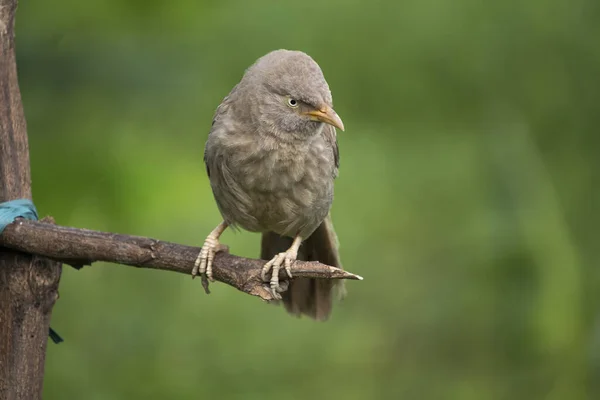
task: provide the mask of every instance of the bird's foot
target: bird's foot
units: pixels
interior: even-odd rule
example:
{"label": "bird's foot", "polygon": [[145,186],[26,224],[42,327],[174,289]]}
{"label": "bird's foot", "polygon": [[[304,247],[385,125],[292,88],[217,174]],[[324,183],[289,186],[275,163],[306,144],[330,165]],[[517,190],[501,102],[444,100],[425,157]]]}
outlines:
{"label": "bird's foot", "polygon": [[[263,281],[270,282],[270,286],[273,298],[277,300],[281,300],[281,293],[287,289],[287,285],[281,285],[279,281],[279,272],[282,266],[284,267],[289,278],[292,278],[291,267],[292,263],[297,259],[297,249],[291,248],[284,252],[280,253],[264,265],[261,274]],[[268,279],[267,275],[271,270],[271,278]]]}
{"label": "bird's foot", "polygon": [[208,281],[214,281],[212,267],[215,254],[222,249],[222,246],[217,238],[211,234],[207,237],[201,250],[195,262],[192,272],[192,278],[195,278],[198,274],[201,275],[202,284],[206,292],[210,293],[208,289]]}
{"label": "bird's foot", "polygon": [[227,249],[227,247],[219,243],[219,238],[223,232],[227,227],[227,223],[223,221],[208,235],[192,269],[192,279],[200,273],[202,280],[202,285],[206,293],[210,294],[208,281],[214,281],[212,267],[213,261],[216,253]]}

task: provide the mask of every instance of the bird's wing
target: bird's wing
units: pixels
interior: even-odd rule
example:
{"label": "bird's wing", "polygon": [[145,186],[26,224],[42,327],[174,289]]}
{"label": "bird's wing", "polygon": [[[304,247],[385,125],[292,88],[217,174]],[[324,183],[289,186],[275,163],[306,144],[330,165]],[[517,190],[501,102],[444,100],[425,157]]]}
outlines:
{"label": "bird's wing", "polygon": [[[212,121],[211,128],[209,132],[209,136],[213,132],[216,123],[222,116],[226,114],[229,108],[231,102],[232,96],[236,91],[239,85],[235,85],[228,95],[224,98],[215,111]],[[204,161],[206,168],[207,174],[210,178],[210,173],[209,164],[207,161],[207,146],[205,146],[204,157]]]}

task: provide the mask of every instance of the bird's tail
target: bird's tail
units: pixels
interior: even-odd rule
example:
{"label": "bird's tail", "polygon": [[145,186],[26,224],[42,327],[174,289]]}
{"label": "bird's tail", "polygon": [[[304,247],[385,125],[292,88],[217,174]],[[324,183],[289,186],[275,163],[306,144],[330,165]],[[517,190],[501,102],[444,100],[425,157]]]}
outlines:
{"label": "bird's tail", "polygon": [[[288,290],[282,294],[284,306],[289,313],[297,316],[306,315],[317,320],[326,321],[331,312],[334,298],[345,296],[345,290],[343,280],[312,279],[306,278],[294,278],[290,283]],[[337,239],[330,216],[328,216],[315,231],[312,235],[303,242],[299,250],[297,260],[316,261],[338,268],[342,268],[339,256]],[[261,259],[270,260],[278,253],[286,251],[292,244],[292,238],[280,236],[272,232],[263,233],[261,247]]]}

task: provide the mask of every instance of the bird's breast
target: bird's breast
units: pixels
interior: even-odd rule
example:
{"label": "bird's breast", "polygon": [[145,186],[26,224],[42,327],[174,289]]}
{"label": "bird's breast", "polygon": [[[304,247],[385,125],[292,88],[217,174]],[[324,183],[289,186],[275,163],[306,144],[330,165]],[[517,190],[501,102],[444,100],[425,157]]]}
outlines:
{"label": "bird's breast", "polygon": [[333,200],[333,189],[334,163],[332,150],[322,138],[317,137],[312,140],[300,143],[286,142],[269,138],[242,138],[227,142],[224,157],[227,161],[227,167],[238,192],[242,192],[244,196],[236,196],[243,201],[228,211],[232,220],[250,231],[274,231],[280,234],[294,235],[301,231],[312,232],[327,214]]}
{"label": "bird's breast", "polygon": [[[243,186],[252,191],[268,193],[286,192],[297,193],[299,197],[310,197],[309,191],[315,195],[324,190],[333,176],[333,162],[328,153],[332,152],[322,140],[314,140],[308,143],[283,143],[274,141],[264,140],[261,142],[253,143],[250,151],[240,155],[238,175]],[[303,191],[307,192],[304,196],[300,195]]]}

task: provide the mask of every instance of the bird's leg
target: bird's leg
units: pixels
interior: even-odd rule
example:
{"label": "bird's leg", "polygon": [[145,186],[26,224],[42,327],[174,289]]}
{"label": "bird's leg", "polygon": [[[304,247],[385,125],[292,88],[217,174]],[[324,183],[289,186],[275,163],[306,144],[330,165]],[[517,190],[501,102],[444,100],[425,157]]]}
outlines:
{"label": "bird's leg", "polygon": [[196,260],[192,273],[192,278],[200,274],[203,279],[203,285],[207,290],[208,284],[206,278],[211,281],[214,281],[212,271],[213,260],[216,253],[220,248],[219,238],[228,225],[224,220],[208,235],[200,252]]}
{"label": "bird's leg", "polygon": [[[302,242],[302,236],[297,235],[289,249],[286,251],[278,254],[264,265],[261,274],[263,281],[270,282],[270,285],[273,297],[278,300],[282,299],[280,293],[285,290],[280,287],[279,280],[279,272],[282,266],[284,267],[289,278],[292,278],[291,267],[292,262],[296,260],[299,248]],[[267,276],[267,273],[272,269],[270,281]]]}

